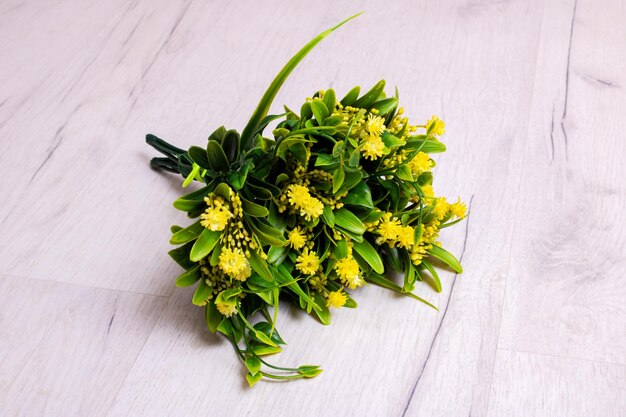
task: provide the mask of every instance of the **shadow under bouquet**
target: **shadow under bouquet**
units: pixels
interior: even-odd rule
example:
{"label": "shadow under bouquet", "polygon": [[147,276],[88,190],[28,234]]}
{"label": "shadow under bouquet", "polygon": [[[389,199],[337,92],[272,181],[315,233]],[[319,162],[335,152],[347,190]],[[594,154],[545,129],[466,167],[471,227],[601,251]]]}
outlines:
{"label": "shadow under bouquet", "polygon": [[[397,88],[393,97],[386,97],[382,80],[363,94],[357,86],[340,99],[332,89],[318,91],[304,102],[298,111],[285,107],[281,114],[268,115],[270,105],[287,76],[315,45],[354,16],[314,38],[291,59],[272,82],[242,133],[219,126],[209,137],[206,147],[193,146],[187,150],[180,149],[149,133],[146,141],[164,155],[151,160],[152,167],[180,174],[184,177],[183,187],[198,181],[202,187],[177,199],[173,205],[196,221],[186,227],[172,226],[170,243],[179,246],[168,253],[185,271],[175,280],[178,287],[197,285],[192,301],[205,309],[206,324],[210,331],[222,333],[231,343],[247,369],[246,378],[251,386],[263,378],[282,379],[311,378],[322,372],[319,366],[277,367],[262,358],[280,352],[283,341],[275,327],[281,298],[287,300],[325,324],[330,324],[330,308],[353,308],[358,306],[350,293],[369,282],[436,307],[412,292],[417,281],[426,281],[437,292],[442,288],[433,260],[461,274],[461,264],[438,243],[439,230],[460,222],[466,215],[466,206],[460,201],[452,203],[434,194],[432,168],[436,165],[430,155],[446,150],[439,138],[444,132],[444,123],[435,116],[420,125],[412,125],[399,106]],[[384,275],[391,271],[402,272],[403,280],[397,283]],[[276,125],[269,138],[263,133],[271,122]]]}

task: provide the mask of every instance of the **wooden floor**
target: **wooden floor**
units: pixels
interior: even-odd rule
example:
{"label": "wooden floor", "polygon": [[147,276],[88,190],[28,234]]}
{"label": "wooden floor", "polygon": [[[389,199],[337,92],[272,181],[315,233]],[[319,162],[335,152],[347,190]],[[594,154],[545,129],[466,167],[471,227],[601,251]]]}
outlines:
{"label": "wooden floor", "polygon": [[[469,0],[373,2],[205,1],[41,1],[1,0],[0,5],[0,313],[0,416],[626,416],[626,3],[622,0],[493,1]],[[314,380],[246,386],[242,368],[228,343],[205,330],[202,310],[190,304],[191,291],[173,287],[179,268],[167,257],[170,224],[185,220],[170,204],[181,193],[180,178],[152,172],[147,163],[154,153],[143,143],[148,131],[184,146],[204,143],[208,133],[221,124],[241,129],[270,80],[287,59],[313,35],[361,9],[367,13],[324,41],[295,72],[276,101],[296,108],[317,89],[333,87],[341,94],[357,83],[367,88],[382,77],[399,88],[402,102],[413,121],[423,121],[436,113],[446,121],[448,152],[437,158],[436,190],[455,199],[458,194],[471,204],[471,215],[463,225],[446,230],[441,240],[464,261],[464,275],[444,274],[441,295],[421,286],[415,291],[440,306],[440,313],[372,286],[358,291],[359,309],[339,311],[328,328],[285,307],[278,323],[288,346],[276,360],[283,364],[320,363],[326,372]]]}

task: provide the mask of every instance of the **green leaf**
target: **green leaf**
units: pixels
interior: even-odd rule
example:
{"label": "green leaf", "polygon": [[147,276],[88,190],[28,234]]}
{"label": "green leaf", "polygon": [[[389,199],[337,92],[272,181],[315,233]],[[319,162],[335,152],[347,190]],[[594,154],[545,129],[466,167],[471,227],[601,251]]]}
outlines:
{"label": "green leaf", "polygon": [[333,175],[333,180],[332,184],[333,188],[333,194],[337,193],[343,183],[343,182],[345,178],[345,173],[341,167],[336,169]]}
{"label": "green leaf", "polygon": [[179,265],[186,270],[191,268],[195,266],[195,262],[193,262],[189,259],[189,255],[194,242],[189,242],[181,246],[170,251],[168,253],[173,260]]}
{"label": "green leaf", "polygon": [[422,261],[422,265],[429,271],[431,276],[426,275],[422,275],[422,278],[437,292],[442,292],[442,287],[441,282],[437,272],[430,262]]}
{"label": "green leaf", "polygon": [[219,231],[214,231],[205,228],[195,242],[191,250],[190,255],[190,259],[195,262],[199,261],[208,255],[213,249],[220,238],[222,233]]}
{"label": "green leaf", "polygon": [[210,140],[207,145],[207,149],[206,153],[208,157],[208,161],[210,168],[218,172],[222,172],[230,170],[230,164],[219,142],[212,140]]}
{"label": "green leaf", "polygon": [[195,284],[201,277],[200,269],[200,265],[196,265],[196,266],[180,275],[176,280],[176,287],[187,287]]}
{"label": "green leaf", "polygon": [[321,217],[323,222],[329,226],[334,228],[335,222],[335,217],[332,208],[328,205],[324,205],[324,210]]}
{"label": "green leaf", "polygon": [[212,287],[206,285],[205,281],[201,280],[199,285],[193,295],[192,302],[195,305],[202,306],[206,304],[206,298],[210,295],[212,291]]}
{"label": "green leaf", "polygon": [[173,204],[175,208],[179,210],[188,212],[192,211],[205,204],[204,197],[208,195],[210,191],[211,187],[207,185],[191,193],[182,196],[175,200]]}
{"label": "green leaf", "polygon": [[401,179],[405,181],[413,181],[413,176],[410,168],[405,164],[399,166],[396,171],[396,176]]}
{"label": "green leaf", "polygon": [[375,273],[371,273],[366,276],[366,281],[409,297],[419,301],[429,306],[438,311],[439,309],[435,306],[429,302],[418,296],[409,292],[406,292],[399,286],[390,281],[383,276]]}
{"label": "green leaf", "polygon": [[256,131],[257,127],[268,113],[270,107],[274,99],[280,88],[293,70],[312,49],[327,36],[335,30],[352,19],[360,15],[360,13],[354,15],[334,26],[319,34],[308,43],[294,55],[277,75],[272,82],[261,99],[250,120],[243,130],[241,142],[243,149],[249,149],[253,137],[252,133]]}
{"label": "green leaf", "polygon": [[173,235],[170,240],[170,244],[176,245],[186,243],[197,238],[202,232],[205,228],[200,224],[200,220],[191,225],[177,232]]}
{"label": "green leaf", "polygon": [[339,163],[339,159],[327,154],[319,154],[316,159],[315,166],[329,166],[338,165]]}
{"label": "green leaf", "polygon": [[221,143],[227,132],[227,131],[224,126],[219,126],[214,132],[210,134],[208,140],[214,140],[220,143]]}
{"label": "green leaf", "polygon": [[382,260],[380,256],[376,250],[366,239],[361,242],[354,242],[353,247],[356,252],[369,264],[376,273],[380,274],[384,274],[384,266]]}
{"label": "green leaf", "polygon": [[213,192],[213,194],[219,196],[223,198],[227,201],[230,201],[231,191],[232,193],[231,189],[227,184],[222,182],[216,186]]}
{"label": "green leaf", "polygon": [[221,146],[227,158],[231,163],[236,161],[239,154],[239,141],[240,137],[238,132],[235,130],[230,130],[226,132],[226,133],[221,143]]}
{"label": "green leaf", "polygon": [[250,347],[253,353],[258,356],[262,356],[276,354],[281,352],[283,348],[269,346],[255,343],[251,343]]}
{"label": "green leaf", "polygon": [[253,326],[256,330],[261,332],[268,336],[272,341],[278,345],[282,344],[286,344],[284,341],[275,329],[273,329],[271,324],[265,321],[262,321],[257,323]]}
{"label": "green leaf", "polygon": [[266,261],[262,259],[260,255],[256,251],[252,250],[250,252],[250,256],[248,259],[250,263],[252,269],[263,278],[268,281],[273,281],[274,279],[273,275],[270,270],[268,266]]}
{"label": "green leaf", "polygon": [[220,324],[224,317],[219,312],[214,302],[208,302],[205,308],[205,320],[208,328],[212,333],[216,333]]}
{"label": "green leaf", "polygon": [[377,101],[370,106],[370,110],[374,109],[378,110],[378,114],[382,116],[388,113],[398,106],[398,102],[397,98],[393,97],[392,98],[388,98]]}
{"label": "green leaf", "polygon": [[375,85],[371,89],[355,102],[351,105],[354,107],[359,108],[367,108],[377,100],[383,91],[385,86],[385,81],[381,80]]}
{"label": "green leaf", "polygon": [[248,223],[251,227],[257,236],[262,242],[264,244],[268,244],[274,246],[282,246],[286,245],[287,241],[284,237],[282,233],[278,229],[267,224],[264,220],[258,219],[250,218]]}
{"label": "green leaf", "polygon": [[323,99],[325,105],[330,114],[334,111],[336,103],[336,96],[335,92],[332,88],[325,91]]}
{"label": "green leaf", "polygon": [[245,359],[245,365],[246,367],[249,371],[252,376],[256,375],[260,370],[262,365],[260,360],[257,356],[252,356]]}
{"label": "green leaf", "polygon": [[391,149],[398,146],[403,146],[406,142],[403,140],[395,136],[388,132],[384,132],[381,137],[381,138],[383,142],[387,148]]}
{"label": "green leaf", "polygon": [[374,204],[372,199],[370,187],[364,182],[359,182],[351,191],[348,195],[341,200],[344,204],[348,205],[359,206],[374,209]]}
{"label": "green leaf", "polygon": [[318,375],[324,371],[317,366],[302,366],[298,368],[298,373],[306,377],[307,378],[312,378]]}
{"label": "green leaf", "polygon": [[340,102],[344,107],[349,106],[351,106],[358,98],[360,91],[360,87],[356,86],[349,91]]}
{"label": "green leaf", "polygon": [[241,197],[242,207],[243,211],[248,215],[254,217],[268,217],[269,213],[268,209],[263,206],[257,204],[247,200]]}
{"label": "green leaf", "polygon": [[365,231],[365,227],[359,218],[350,211],[345,208],[342,208],[334,211],[335,217],[335,224],[340,227],[356,234],[360,234],[362,235]]}
{"label": "green leaf", "polygon": [[456,257],[446,250],[439,246],[433,245],[431,249],[427,252],[432,256],[437,258],[452,268],[456,273],[462,273],[463,269],[460,263],[456,258]]}
{"label": "green leaf", "polygon": [[316,292],[314,294],[314,298],[316,302],[320,307],[320,309],[313,310],[313,311],[322,324],[327,325],[331,324],[331,317],[329,309],[326,305],[326,300],[320,293]]}
{"label": "green leaf", "polygon": [[188,151],[189,156],[192,160],[195,163],[199,166],[204,169],[211,169],[208,158],[206,150],[201,148],[197,146],[191,146]]}
{"label": "green leaf", "polygon": [[247,373],[245,377],[250,387],[252,387],[258,382],[262,379],[262,374],[260,373],[255,374]]}
{"label": "green leaf", "polygon": [[417,135],[409,138],[406,142],[406,144],[403,149],[408,150],[415,150],[419,149],[423,152],[430,154],[435,153],[440,153],[446,151],[446,146],[435,138],[431,137],[426,138],[426,135]]}
{"label": "green leaf", "polygon": [[318,125],[322,126],[324,121],[329,115],[329,111],[323,101],[319,99],[314,99],[311,103],[312,112],[315,118],[318,123]]}
{"label": "green leaf", "polygon": [[350,190],[356,186],[360,182],[362,178],[362,174],[361,170],[356,172],[346,172],[344,181],[341,187],[338,191],[338,194],[342,194]]}

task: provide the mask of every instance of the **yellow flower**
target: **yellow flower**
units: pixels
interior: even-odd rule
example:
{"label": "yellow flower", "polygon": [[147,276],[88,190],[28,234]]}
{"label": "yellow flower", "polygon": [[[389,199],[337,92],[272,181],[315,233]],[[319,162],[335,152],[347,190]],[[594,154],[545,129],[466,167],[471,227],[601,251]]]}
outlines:
{"label": "yellow flower", "polygon": [[327,298],[327,307],[331,307],[338,308],[344,306],[347,300],[347,296],[343,293],[341,289],[340,289],[336,291],[329,292]]}
{"label": "yellow flower", "polygon": [[288,188],[287,192],[289,203],[299,208],[305,205],[311,197],[308,188],[302,185],[296,184],[291,184]]}
{"label": "yellow flower", "polygon": [[433,162],[428,154],[424,152],[420,151],[415,155],[416,156],[407,163],[412,172],[415,178],[423,173],[429,171],[433,166]]}
{"label": "yellow flower", "polygon": [[365,140],[362,146],[362,150],[365,158],[372,160],[376,160],[384,154],[384,149],[385,145],[380,137],[381,136],[369,135]]}
{"label": "yellow flower", "polygon": [[460,219],[465,217],[467,213],[467,208],[466,206],[459,198],[457,202],[452,204],[451,204],[449,208],[451,213],[455,216]]}
{"label": "yellow flower", "polygon": [[415,237],[415,231],[413,227],[409,226],[404,226],[406,227],[402,227],[398,237],[398,247],[410,248],[414,245]]}
{"label": "yellow flower", "polygon": [[320,261],[317,255],[314,251],[309,251],[306,247],[300,256],[298,256],[296,260],[296,268],[304,274],[308,275],[312,275],[316,273],[320,266]]}
{"label": "yellow flower", "polygon": [[366,124],[367,129],[370,134],[374,136],[380,136],[383,132],[385,128],[384,121],[382,117],[369,114]]}
{"label": "yellow flower", "polygon": [[426,184],[428,185],[421,186],[421,188],[422,192],[425,197],[434,197],[434,190],[431,184]]}
{"label": "yellow flower", "polygon": [[433,115],[429,121],[427,123],[426,128],[429,133],[433,135],[440,136],[444,134],[445,132],[445,123],[436,116]]}
{"label": "yellow flower", "polygon": [[335,266],[335,269],[342,282],[347,286],[352,289],[362,286],[364,282],[360,275],[360,270],[358,264],[351,255],[338,261]]}
{"label": "yellow flower", "polygon": [[201,216],[201,225],[206,228],[213,231],[223,231],[229,220],[233,216],[232,214],[224,203],[222,197],[216,197],[212,202],[209,197],[205,197],[205,201],[209,206]]}
{"label": "yellow flower", "polygon": [[233,315],[237,312],[237,309],[236,304],[215,302],[215,304],[219,312],[223,315],[227,317],[231,317]]}
{"label": "yellow flower", "polygon": [[309,199],[303,207],[300,207],[300,215],[304,217],[308,221],[315,219],[322,215],[324,209],[324,205],[321,201],[314,197],[309,197]]}
{"label": "yellow flower", "polygon": [[442,219],[447,213],[450,206],[447,201],[445,197],[439,197],[435,199],[435,205],[433,209],[433,212],[438,219]]}
{"label": "yellow flower", "polygon": [[402,231],[402,227],[398,219],[392,218],[392,213],[385,213],[382,218],[378,226],[377,232],[384,240],[395,241],[399,238],[398,237]]}
{"label": "yellow flower", "polygon": [[296,227],[288,233],[288,240],[290,245],[295,249],[301,249],[306,243],[306,237],[305,235],[300,228],[301,227]]}
{"label": "yellow flower", "polygon": [[244,282],[251,274],[251,270],[249,262],[241,250],[237,248],[233,249],[229,248],[223,248],[219,257],[219,266],[222,271],[233,278]]}
{"label": "yellow flower", "polygon": [[288,187],[287,194],[290,205],[291,204],[300,210],[300,215],[304,217],[309,221],[319,217],[323,212],[324,206],[322,202],[316,198],[311,196],[307,187],[297,184],[292,184]]}

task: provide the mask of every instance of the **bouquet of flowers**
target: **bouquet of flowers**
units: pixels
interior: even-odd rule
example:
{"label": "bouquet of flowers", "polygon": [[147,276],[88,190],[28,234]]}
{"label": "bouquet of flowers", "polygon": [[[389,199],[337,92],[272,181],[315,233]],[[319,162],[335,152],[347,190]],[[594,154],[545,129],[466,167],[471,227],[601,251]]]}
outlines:
{"label": "bouquet of flowers", "polygon": [[[434,161],[430,156],[446,149],[439,139],[444,132],[444,123],[435,116],[421,125],[412,125],[398,104],[398,90],[393,97],[386,97],[383,80],[363,94],[357,86],[339,100],[333,89],[321,90],[305,100],[298,112],[285,106],[281,114],[268,115],[271,103],[287,76],[315,45],[354,16],[314,38],[293,57],[272,82],[242,133],[220,127],[210,134],[206,147],[193,146],[185,151],[149,134],[146,141],[164,155],[151,160],[152,167],[181,174],[184,178],[183,188],[196,181],[202,186],[176,200],[173,205],[196,221],[186,226],[172,226],[170,243],[179,246],[168,253],[185,271],[175,280],[178,287],[197,285],[191,302],[204,308],[207,328],[226,336],[247,368],[246,378],[251,386],[263,378],[282,379],[312,378],[321,372],[319,366],[277,367],[264,360],[264,356],[280,352],[283,341],[276,328],[279,299],[290,300],[298,308],[314,316],[323,324],[330,324],[330,308],[353,308],[357,306],[351,292],[370,282],[435,307],[412,292],[416,281],[426,281],[437,291],[441,291],[441,284],[433,262],[446,265],[458,273],[462,272],[461,264],[438,241],[439,231],[458,222],[466,216],[466,206],[460,201],[450,203],[443,197],[436,197],[432,186]],[[396,282],[384,275],[390,271],[402,272],[402,282]],[[270,123],[277,123],[269,138],[263,133]]]}

